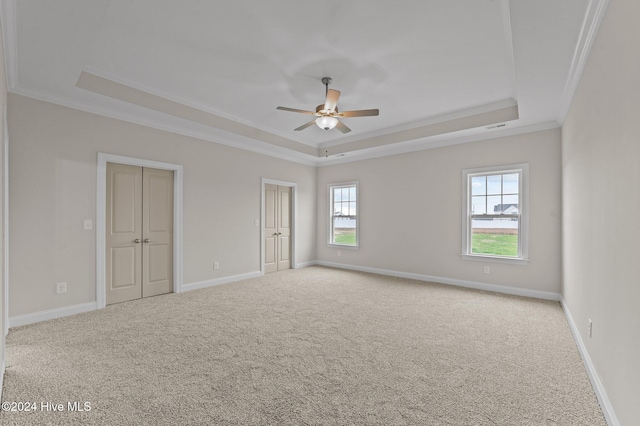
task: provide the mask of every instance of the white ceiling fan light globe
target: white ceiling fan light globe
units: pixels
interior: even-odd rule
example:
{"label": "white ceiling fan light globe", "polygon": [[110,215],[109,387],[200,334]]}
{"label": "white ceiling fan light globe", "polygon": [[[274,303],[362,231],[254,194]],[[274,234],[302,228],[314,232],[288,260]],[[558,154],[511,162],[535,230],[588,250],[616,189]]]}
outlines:
{"label": "white ceiling fan light globe", "polygon": [[321,129],[326,130],[330,130],[334,128],[335,128],[338,123],[338,119],[334,117],[327,116],[323,116],[316,119],[316,123]]}

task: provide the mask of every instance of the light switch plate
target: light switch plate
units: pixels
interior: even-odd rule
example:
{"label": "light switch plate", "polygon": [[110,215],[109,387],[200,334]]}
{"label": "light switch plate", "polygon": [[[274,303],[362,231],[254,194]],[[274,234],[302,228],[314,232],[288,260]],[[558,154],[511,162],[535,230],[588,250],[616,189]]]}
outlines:
{"label": "light switch plate", "polygon": [[93,221],[91,220],[84,220],[84,230],[92,230],[93,228]]}

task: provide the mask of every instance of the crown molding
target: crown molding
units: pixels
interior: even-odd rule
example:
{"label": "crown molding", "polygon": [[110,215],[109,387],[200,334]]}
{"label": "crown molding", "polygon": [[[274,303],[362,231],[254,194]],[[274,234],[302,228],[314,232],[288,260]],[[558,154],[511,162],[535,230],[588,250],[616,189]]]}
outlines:
{"label": "crown molding", "polygon": [[[111,100],[141,107],[148,111],[154,111],[173,117],[242,136],[251,139],[257,140],[314,157],[318,155],[318,149],[302,144],[294,140],[282,137],[236,121],[221,117],[181,103],[131,87],[87,72],[82,70],[75,86],[99,96],[95,99],[101,103],[108,104],[113,102]],[[82,96],[79,92],[78,96]]]}
{"label": "crown molding", "polygon": [[[189,100],[185,98],[173,95],[127,79],[112,73],[102,70],[90,65],[85,65],[83,69],[83,73],[88,73],[106,80],[164,99],[197,110],[204,112],[213,116],[235,122],[248,127],[255,128],[255,124],[236,116],[232,116],[216,110],[212,109],[207,105]],[[261,126],[260,130],[271,133],[283,138],[317,149],[318,147],[316,143],[297,138],[291,140],[291,135],[267,126]]]}
{"label": "crown molding", "polygon": [[392,146],[388,145],[384,146],[371,148],[344,154],[339,154],[321,158],[317,167],[322,167],[358,161],[408,153],[456,145],[506,137],[555,129],[562,127],[558,122],[554,121],[547,122],[528,126],[514,127],[510,127],[488,130],[484,133],[480,134],[467,134],[463,131],[455,134],[450,133],[421,139],[397,143]]}
{"label": "crown molding", "polygon": [[106,117],[186,136],[261,154],[305,165],[313,166],[317,165],[316,157],[279,147],[259,140],[253,139],[212,127],[207,127],[206,131],[187,125],[180,125],[163,120],[160,113],[151,118],[114,108],[109,108],[90,102],[82,101],[17,85],[9,93],[11,93],[54,104]]}
{"label": "crown molding", "polygon": [[366,141],[371,139],[417,129],[465,118],[515,106],[517,107],[517,103],[513,98],[503,100],[443,114],[416,121],[410,122],[357,136],[342,138],[337,141],[332,141],[320,144],[319,149],[321,152],[329,148],[353,143]]}
{"label": "crown molding", "polygon": [[2,28],[2,36],[5,55],[5,69],[8,89],[12,89],[17,83],[17,40],[16,17],[16,0],[2,0],[0,7],[0,24]]}
{"label": "crown molding", "polygon": [[517,103],[517,82],[515,70],[515,61],[511,15],[510,0],[502,0],[501,8],[502,10],[502,14],[503,30],[505,35],[506,53],[511,69],[511,90],[513,98]]}
{"label": "crown molding", "polygon": [[579,37],[573,57],[568,79],[565,84],[562,95],[558,112],[557,121],[562,124],[564,123],[572,102],[580,80],[596,35],[608,6],[609,0],[590,0],[581,29]]}
{"label": "crown molding", "polygon": [[520,127],[509,127],[487,130],[481,134],[469,134],[465,131],[449,133],[387,145],[380,146],[327,157],[317,157],[282,148],[259,140],[253,139],[212,127],[208,127],[203,130],[187,124],[180,125],[163,120],[159,117],[146,117],[141,114],[132,114],[128,111],[106,107],[90,102],[86,102],[36,90],[16,84],[10,92],[14,94],[106,117],[223,145],[304,165],[315,167],[320,167],[388,156],[473,142],[547,130],[560,127],[556,121]]}

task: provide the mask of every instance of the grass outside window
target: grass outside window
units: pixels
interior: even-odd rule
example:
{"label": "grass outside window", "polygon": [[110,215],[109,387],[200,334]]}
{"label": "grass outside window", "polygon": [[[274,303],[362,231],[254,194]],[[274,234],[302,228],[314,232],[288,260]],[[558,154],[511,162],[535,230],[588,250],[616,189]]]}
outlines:
{"label": "grass outside window", "polygon": [[336,228],[334,236],[334,240],[335,244],[356,245],[356,235],[355,230],[347,231],[341,231]]}
{"label": "grass outside window", "polygon": [[474,233],[472,236],[472,254],[484,254],[509,257],[518,257],[518,235],[516,234],[479,233]]}

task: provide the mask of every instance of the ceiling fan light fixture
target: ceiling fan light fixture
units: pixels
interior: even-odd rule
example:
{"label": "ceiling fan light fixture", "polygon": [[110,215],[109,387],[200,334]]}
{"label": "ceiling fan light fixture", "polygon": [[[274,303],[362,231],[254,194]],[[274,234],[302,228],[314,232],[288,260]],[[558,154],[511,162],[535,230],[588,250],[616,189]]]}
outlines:
{"label": "ceiling fan light fixture", "polygon": [[324,116],[317,118],[315,121],[318,126],[319,127],[324,130],[330,130],[334,128],[335,128],[338,123],[338,119],[334,117],[328,116]]}
{"label": "ceiling fan light fixture", "polygon": [[325,86],[325,103],[317,106],[315,112],[293,108],[278,106],[276,109],[316,116],[317,118],[310,121],[294,129],[294,131],[300,131],[309,128],[315,122],[318,127],[326,131],[336,128],[344,135],[352,130],[342,122],[338,120],[337,116],[346,118],[351,117],[358,117],[375,116],[379,115],[379,109],[357,110],[339,112],[337,106],[341,91],[330,89],[327,86],[331,83],[332,79],[328,77],[324,77],[322,81]]}

